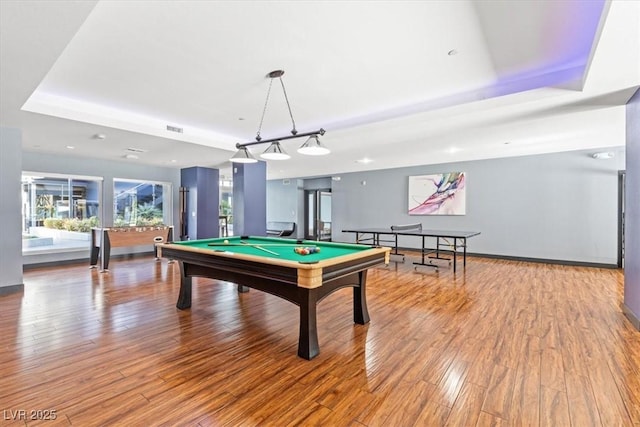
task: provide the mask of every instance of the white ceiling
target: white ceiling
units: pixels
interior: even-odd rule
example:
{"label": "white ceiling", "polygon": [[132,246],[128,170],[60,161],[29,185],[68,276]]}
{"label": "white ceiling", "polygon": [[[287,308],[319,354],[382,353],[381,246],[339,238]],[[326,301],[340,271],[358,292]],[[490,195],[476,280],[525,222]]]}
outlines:
{"label": "white ceiling", "polygon": [[[281,143],[293,159],[268,162],[268,178],[321,176],[365,170],[624,145],[624,105],[640,84],[640,1],[609,0],[366,1],[0,1],[0,118],[2,126],[22,128],[24,150],[108,159],[180,168],[195,166],[227,168],[236,144],[254,140],[271,80],[265,75],[272,70],[285,69],[283,79],[299,133],[326,128],[322,141],[333,151],[328,157],[307,157],[294,152],[304,138]],[[291,123],[279,80],[274,80],[261,134],[266,139],[289,135]],[[124,159],[128,148],[142,149],[137,159]],[[182,134],[166,131],[167,124],[185,129]],[[269,145],[254,148],[256,156]],[[101,132],[106,139],[92,137]],[[366,157],[371,163],[356,162]]]}

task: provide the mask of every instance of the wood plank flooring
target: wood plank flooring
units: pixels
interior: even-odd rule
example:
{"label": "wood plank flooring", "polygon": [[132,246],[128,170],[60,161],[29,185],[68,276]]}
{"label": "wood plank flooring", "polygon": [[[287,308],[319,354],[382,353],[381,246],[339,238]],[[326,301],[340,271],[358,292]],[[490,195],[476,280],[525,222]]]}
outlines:
{"label": "wood plank flooring", "polygon": [[[24,293],[0,296],[0,405],[2,425],[154,426],[159,425],[217,426],[640,426],[640,335],[622,314],[623,272],[616,270],[539,264],[469,257],[466,269],[414,270],[410,261],[370,270],[367,291],[371,322],[367,325],[353,325],[351,289],[340,290],[321,302],[317,313],[321,355],[309,362],[297,357],[298,308],[290,303],[255,290],[239,295],[234,284],[195,278],[192,310],[180,311],[175,308],[179,285],[178,265],[146,258],[112,260],[108,275],[88,268],[88,263],[30,270],[24,273]],[[50,415],[55,411],[55,420],[36,419]]]}

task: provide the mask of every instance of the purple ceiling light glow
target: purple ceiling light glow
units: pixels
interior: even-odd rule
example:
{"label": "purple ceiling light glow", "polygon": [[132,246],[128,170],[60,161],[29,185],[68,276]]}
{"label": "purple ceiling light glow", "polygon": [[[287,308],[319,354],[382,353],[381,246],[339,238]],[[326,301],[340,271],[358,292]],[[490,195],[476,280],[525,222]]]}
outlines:
{"label": "purple ceiling light glow", "polygon": [[549,23],[543,35],[545,48],[555,60],[553,61],[561,64],[567,61],[585,60],[589,57],[604,8],[605,0],[591,0],[589,1],[568,1],[558,2],[558,8],[559,14],[549,18]]}
{"label": "purple ceiling light glow", "polygon": [[593,0],[591,1],[567,1],[555,3],[554,15],[545,17],[547,24],[544,32],[540,34],[539,47],[541,60],[535,65],[501,74],[496,82],[487,91],[487,97],[494,97],[545,87],[560,86],[577,90],[581,90],[586,69],[593,48],[596,44],[596,40],[599,24],[604,10],[605,0]]}

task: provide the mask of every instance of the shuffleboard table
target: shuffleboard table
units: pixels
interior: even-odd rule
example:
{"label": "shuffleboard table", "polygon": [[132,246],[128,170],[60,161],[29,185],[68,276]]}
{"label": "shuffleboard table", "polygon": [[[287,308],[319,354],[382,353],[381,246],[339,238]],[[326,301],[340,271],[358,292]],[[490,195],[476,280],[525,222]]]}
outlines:
{"label": "shuffleboard table", "polygon": [[125,227],[91,228],[90,267],[95,269],[99,257],[101,261],[101,271],[106,272],[108,270],[111,248],[122,247],[129,247],[146,245],[153,246],[157,260],[158,254],[155,245],[159,243],[165,243],[173,240],[173,226],[129,226]]}
{"label": "shuffleboard table", "polygon": [[[204,277],[232,282],[238,285],[238,292],[245,292],[252,288],[280,297],[299,306],[299,329],[298,356],[310,360],[319,354],[316,312],[318,302],[336,290],[346,287],[353,287],[354,323],[365,324],[370,321],[366,300],[366,276],[369,268],[382,263],[388,264],[390,248],[365,245],[261,237],[237,236],[232,237],[175,242],[157,245],[162,256],[180,262],[181,284],[176,308],[182,310],[190,308],[192,303],[192,277]],[[315,247],[320,249],[318,253],[300,254],[295,251],[296,247]]]}

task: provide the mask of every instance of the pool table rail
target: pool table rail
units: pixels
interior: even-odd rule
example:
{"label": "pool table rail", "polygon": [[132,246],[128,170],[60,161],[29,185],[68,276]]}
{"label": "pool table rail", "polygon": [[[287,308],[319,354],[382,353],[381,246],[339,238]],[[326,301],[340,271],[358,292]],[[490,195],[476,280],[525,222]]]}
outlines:
{"label": "pool table rail", "polygon": [[[200,260],[206,265],[217,264],[228,266],[228,262],[223,259],[233,260],[239,265],[253,266],[257,264],[266,264],[274,266],[297,269],[297,285],[302,287],[311,288],[322,286],[322,277],[323,271],[332,271],[330,268],[338,264],[342,265],[351,261],[362,261],[361,252],[356,252],[311,263],[246,254],[239,252],[208,248],[204,248],[177,244],[168,243],[156,245],[159,257],[171,258],[178,253],[193,262]],[[379,256],[384,253],[384,264],[390,264],[390,248],[382,247],[372,247],[368,250],[371,257],[377,260],[370,265],[380,264]],[[199,255],[188,256],[185,252],[204,255],[204,261]],[[219,256],[220,260],[216,261]]]}

